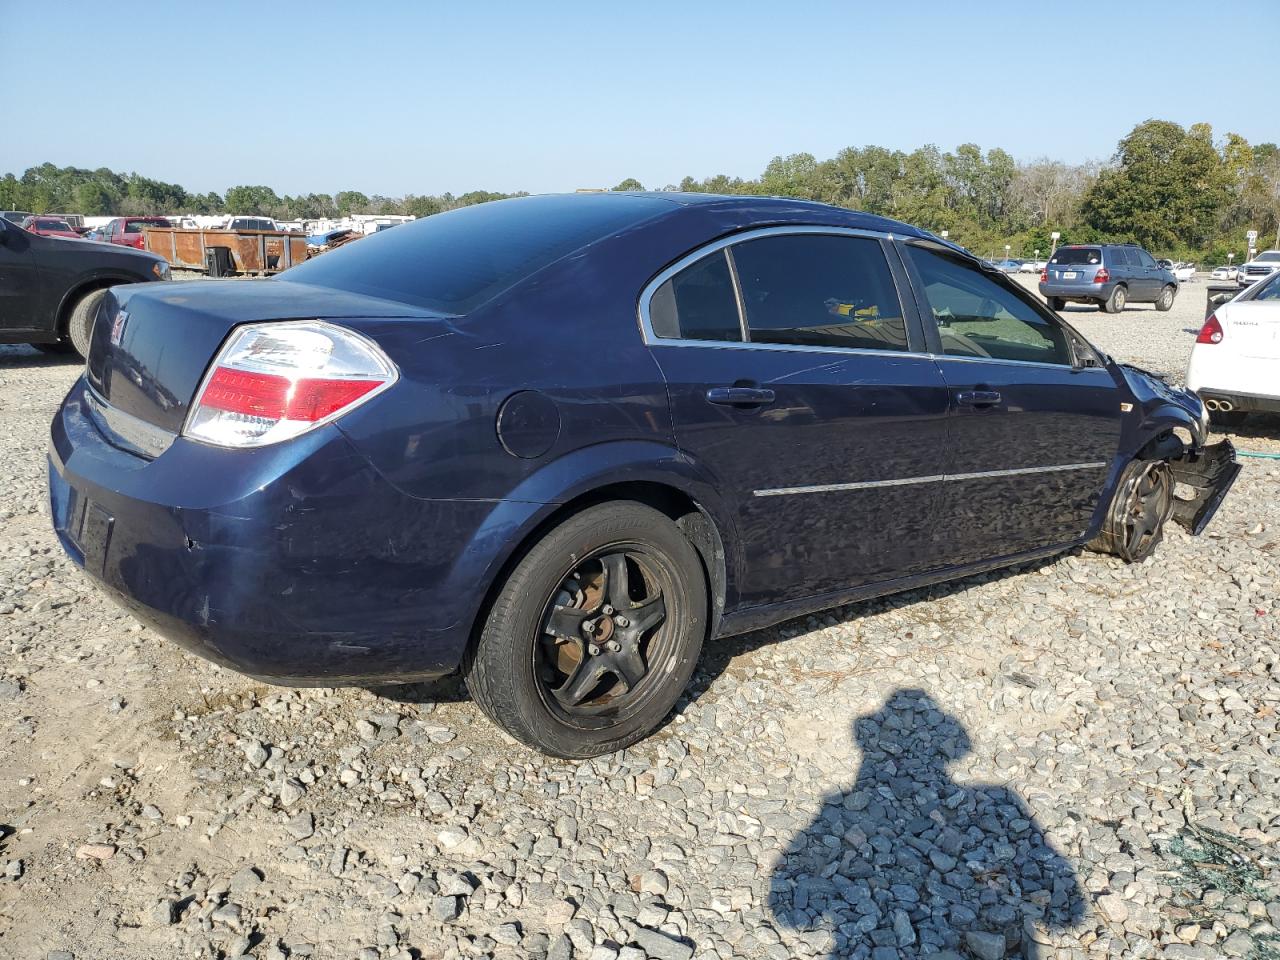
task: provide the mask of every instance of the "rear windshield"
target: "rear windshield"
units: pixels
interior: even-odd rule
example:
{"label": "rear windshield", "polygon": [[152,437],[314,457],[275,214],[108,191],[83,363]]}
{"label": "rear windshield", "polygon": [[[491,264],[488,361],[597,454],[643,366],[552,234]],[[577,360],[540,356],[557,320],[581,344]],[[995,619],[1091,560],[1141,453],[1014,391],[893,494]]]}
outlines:
{"label": "rear windshield", "polygon": [[1077,265],[1098,264],[1102,261],[1100,248],[1086,247],[1063,248],[1056,252],[1050,262],[1060,265]]}
{"label": "rear windshield", "polygon": [[70,231],[71,227],[66,222],[57,220],[38,220],[35,225],[41,229],[57,230],[66,231]]}
{"label": "rear windshield", "polygon": [[557,259],[628,226],[674,209],[671,202],[647,196],[595,194],[587,196],[538,196],[485,203],[427,217],[344,246],[289,269],[283,279],[404,302],[446,313],[465,313]]}

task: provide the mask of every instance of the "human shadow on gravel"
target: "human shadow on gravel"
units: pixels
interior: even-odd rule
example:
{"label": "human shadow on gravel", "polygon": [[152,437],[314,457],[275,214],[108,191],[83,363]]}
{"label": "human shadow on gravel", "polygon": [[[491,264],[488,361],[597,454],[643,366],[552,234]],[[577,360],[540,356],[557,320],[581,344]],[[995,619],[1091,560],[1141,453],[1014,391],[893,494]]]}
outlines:
{"label": "human shadow on gravel", "polygon": [[955,783],[946,766],[966,755],[972,744],[963,726],[920,689],[896,690],[879,711],[854,720],[854,734],[863,756],[852,790],[828,797],[815,821],[791,841],[771,880],[770,907],[780,926],[802,931],[828,930],[836,940],[831,957],[913,958],[951,950],[954,956],[1048,958],[1055,953],[1033,939],[1044,931],[1072,929],[1084,916],[1084,900],[1071,864],[1052,848],[1019,796],[1000,785]]}

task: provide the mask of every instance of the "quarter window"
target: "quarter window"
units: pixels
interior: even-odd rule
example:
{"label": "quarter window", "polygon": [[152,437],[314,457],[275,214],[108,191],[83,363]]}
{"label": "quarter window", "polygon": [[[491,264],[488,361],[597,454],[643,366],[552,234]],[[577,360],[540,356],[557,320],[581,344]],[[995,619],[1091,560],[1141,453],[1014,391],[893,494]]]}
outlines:
{"label": "quarter window", "polygon": [[906,327],[893,279],[880,244],[876,239],[816,234],[784,234],[742,242],[731,248],[741,290],[750,341],[773,344],[904,351],[908,349]]}
{"label": "quarter window", "polygon": [[917,246],[908,246],[909,254],[921,276],[927,300],[937,327],[943,352],[948,355],[1037,362],[1067,365],[1072,364],[1072,353],[1064,331],[1015,294],[971,267]]}
{"label": "quarter window", "polygon": [[696,262],[664,282],[652,295],[649,306],[651,327],[656,336],[671,339],[729,341],[742,341],[742,334],[736,296],[725,250],[720,250]]}

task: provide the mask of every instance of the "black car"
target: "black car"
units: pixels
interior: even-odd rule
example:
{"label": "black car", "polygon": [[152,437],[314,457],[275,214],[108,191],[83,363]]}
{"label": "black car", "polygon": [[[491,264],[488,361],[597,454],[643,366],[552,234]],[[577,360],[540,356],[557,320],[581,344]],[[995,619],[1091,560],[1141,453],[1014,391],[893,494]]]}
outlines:
{"label": "black car", "polygon": [[89,339],[97,309],[108,288],[116,285],[170,279],[169,265],[162,257],[128,248],[34,234],[5,219],[0,219],[0,343],[29,343],[43,349],[60,350],[73,349],[84,357],[88,354]]}

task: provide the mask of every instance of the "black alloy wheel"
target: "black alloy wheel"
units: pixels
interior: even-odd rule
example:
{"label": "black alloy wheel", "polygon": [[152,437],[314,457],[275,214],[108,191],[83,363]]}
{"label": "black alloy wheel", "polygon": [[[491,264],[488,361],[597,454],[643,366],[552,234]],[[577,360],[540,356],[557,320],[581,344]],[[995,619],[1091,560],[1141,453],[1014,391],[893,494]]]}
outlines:
{"label": "black alloy wheel", "polygon": [[707,581],[697,552],[668,516],[636,502],[613,502],[588,508],[550,531],[518,563],[502,587],[464,667],[468,687],[479,707],[516,739],[554,756],[581,758],[619,750],[647,735],[665,719],[691,676],[707,627]]}

